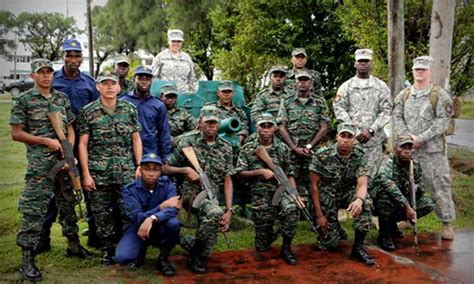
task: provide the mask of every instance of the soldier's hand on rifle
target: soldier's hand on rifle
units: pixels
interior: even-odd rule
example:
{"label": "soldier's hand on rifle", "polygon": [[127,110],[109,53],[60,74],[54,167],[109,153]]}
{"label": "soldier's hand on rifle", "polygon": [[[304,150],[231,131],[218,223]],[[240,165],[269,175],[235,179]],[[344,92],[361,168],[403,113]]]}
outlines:
{"label": "soldier's hand on rifle", "polygon": [[48,149],[54,152],[57,151],[61,151],[62,154],[63,152],[62,147],[60,141],[56,139],[45,138],[47,139],[46,145],[47,144]]}
{"label": "soldier's hand on rifle", "polygon": [[88,191],[92,191],[96,188],[95,183],[95,182],[91,176],[89,175],[85,176],[84,175],[83,184],[83,188]]}
{"label": "soldier's hand on rifle", "polygon": [[356,199],[356,200],[349,204],[349,205],[347,209],[350,213],[352,217],[356,217],[361,214],[362,210],[363,201],[359,198]]}
{"label": "soldier's hand on rifle", "polygon": [[151,217],[147,217],[140,226],[137,233],[140,238],[144,240],[148,238],[149,237],[149,233],[151,229],[153,224],[153,220]]}
{"label": "soldier's hand on rifle", "polygon": [[309,152],[305,151],[309,149],[298,147],[296,147],[296,146],[291,149],[294,153],[295,153],[300,156],[307,156]]}
{"label": "soldier's hand on rifle", "polygon": [[326,237],[328,233],[328,223],[327,219],[324,215],[317,217],[316,215],[316,225],[320,228],[324,235]]}
{"label": "soldier's hand on rifle", "polygon": [[187,167],[186,170],[186,175],[188,179],[194,182],[196,182],[200,180],[200,176],[199,175],[193,168],[189,167]]}
{"label": "soldier's hand on rifle", "polygon": [[416,213],[411,206],[407,206],[405,209],[405,213],[407,220],[408,220],[412,223],[414,223],[416,219]]}
{"label": "soldier's hand on rifle", "polygon": [[226,232],[230,227],[231,222],[232,214],[231,210],[227,210],[223,215],[220,223],[222,232]]}
{"label": "soldier's hand on rifle", "polygon": [[274,178],[274,174],[272,170],[268,169],[259,169],[259,173],[261,177],[262,176],[265,180],[269,180],[273,178]]}
{"label": "soldier's hand on rifle", "polygon": [[166,208],[175,208],[179,210],[181,207],[180,196],[175,196],[166,200],[162,203],[160,205],[160,210],[162,210]]}
{"label": "soldier's hand on rifle", "polygon": [[299,195],[296,197],[298,200],[299,204],[301,207],[302,208],[306,208],[305,202],[307,201],[302,197]]}

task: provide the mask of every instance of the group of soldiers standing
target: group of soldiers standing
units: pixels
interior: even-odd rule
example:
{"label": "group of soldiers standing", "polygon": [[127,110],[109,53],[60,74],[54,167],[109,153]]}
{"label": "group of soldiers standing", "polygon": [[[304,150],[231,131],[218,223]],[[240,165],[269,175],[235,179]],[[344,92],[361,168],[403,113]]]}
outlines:
{"label": "group of soldiers standing", "polygon": [[[171,29],[168,33],[170,48],[157,56],[153,69],[141,66],[134,71],[133,82],[125,80],[130,64],[125,56],[116,61],[115,72],[102,72],[96,81],[78,70],[83,56],[81,46],[76,39],[67,40],[63,46],[64,68],[53,73],[52,63],[44,59],[34,60],[31,65],[35,87],[14,100],[10,121],[13,139],[26,144],[28,164],[25,189],[20,199],[21,224],[16,242],[23,250],[22,275],[26,280],[37,281],[43,279],[34,261],[36,254],[49,250],[49,228],[56,217],[51,207],[55,207],[68,242],[66,257],[90,258],[95,256],[79,244],[77,220],[74,206],[77,201],[71,188],[71,165],[66,165],[58,176],[51,178],[48,173],[55,164],[64,158],[64,145],[57,133],[64,133],[78,160],[88,212],[90,245],[101,249],[103,265],[118,263],[138,267],[144,262],[147,245],[159,246],[158,270],[170,277],[176,273],[168,258],[177,243],[189,252],[188,268],[195,273],[207,273],[207,263],[219,233],[229,231],[234,211],[233,194],[242,190],[241,182],[248,183],[257,252],[268,250],[279,234],[283,237],[281,256],[288,264],[295,265],[298,259],[291,248],[301,207],[309,211],[317,228],[319,249],[334,250],[339,240],[348,238],[337,218],[339,209],[347,209],[354,219],[355,236],[351,257],[371,266],[376,261],[363,247],[365,237],[370,228],[372,213],[379,217],[380,226],[378,242],[381,248],[390,251],[396,249],[392,238],[403,237],[396,223],[404,219],[413,222],[434,209],[443,226],[442,238],[453,239],[452,223],[455,217],[444,136],[452,110],[451,99],[446,90],[430,85],[431,58],[425,56],[414,59],[413,71],[415,84],[395,97],[395,110],[387,84],[370,74],[372,51],[360,48],[355,54],[356,75],[341,85],[333,101],[333,109],[338,121],[336,143],[327,145],[322,144],[330,119],[330,110],[323,98],[319,72],[305,68],[307,54],[303,48],[296,48],[292,53],[293,70],[276,65],[270,71],[270,87],[257,94],[252,106],[251,118],[257,131],[250,135],[247,117],[242,109],[231,102],[234,92],[231,81],[219,81],[217,93],[218,101],[203,107],[197,120],[175,105],[178,93],[192,89],[195,79],[192,63],[181,50],[183,32]],[[229,142],[217,135],[220,123],[233,116],[241,121],[242,128],[238,133],[241,147],[237,152]],[[182,207],[197,218],[195,236],[181,236],[178,214]],[[386,139],[383,129],[394,116],[397,137],[393,154],[385,155],[381,147]],[[166,85],[161,88],[160,99],[150,94],[153,77],[175,79],[178,86]],[[291,185],[275,198],[281,184],[277,180],[275,170],[271,165],[282,168]],[[417,203],[416,212],[410,199],[410,166],[412,159]],[[62,124],[58,130],[48,115],[59,111]],[[272,161],[269,165],[256,151],[265,151]],[[176,77],[171,75],[184,68],[185,72]],[[423,194],[425,189],[431,194],[431,198]]]}

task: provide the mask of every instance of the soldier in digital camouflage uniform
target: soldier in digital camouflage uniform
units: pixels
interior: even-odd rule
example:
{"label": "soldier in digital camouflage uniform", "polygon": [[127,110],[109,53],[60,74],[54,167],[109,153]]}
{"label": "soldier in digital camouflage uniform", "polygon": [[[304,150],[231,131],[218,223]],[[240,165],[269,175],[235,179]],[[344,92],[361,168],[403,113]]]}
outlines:
{"label": "soldier in digital camouflage uniform", "polygon": [[307,54],[304,48],[294,48],[291,54],[291,61],[293,68],[287,73],[286,88],[290,91],[297,92],[296,83],[296,74],[303,70],[307,72],[311,75],[312,85],[312,90],[316,96],[323,97],[322,90],[321,76],[319,72],[306,68],[306,66],[308,59]]}
{"label": "soldier in digital camouflage uniform", "polygon": [[270,80],[271,86],[257,94],[253,102],[251,111],[252,119],[255,124],[257,117],[263,113],[268,113],[272,114],[275,119],[278,114],[279,109],[281,100],[291,95],[285,87],[285,83],[287,72],[286,68],[282,66],[273,66],[270,70]]}
{"label": "soldier in digital camouflage uniform", "polygon": [[348,237],[341,227],[337,218],[339,209],[347,209],[354,219],[353,227],[355,232],[355,238],[351,253],[352,257],[368,265],[376,264],[374,260],[363,248],[363,243],[366,235],[370,228],[372,203],[367,194],[368,172],[367,161],[363,158],[364,152],[355,142],[356,125],[347,123],[340,123],[337,128],[336,144],[320,149],[313,155],[309,168],[310,172],[312,200],[315,208],[316,220],[318,228],[319,249],[334,249],[340,240]]}
{"label": "soldier in digital camouflage uniform", "polygon": [[369,166],[369,181],[376,173],[377,169],[381,162],[383,153],[382,147],[385,137],[383,130],[384,126],[389,123],[393,105],[388,86],[382,80],[370,75],[372,58],[372,51],[368,49],[358,49],[355,53],[355,61],[356,75],[342,84],[339,88],[333,103],[334,112],[336,117],[339,122],[353,123],[358,127],[359,131],[357,135],[357,139],[363,146],[365,153],[364,159],[368,160]]}
{"label": "soldier in digital camouflage uniform", "polygon": [[277,235],[273,228],[276,220],[280,223],[280,232],[283,237],[283,244],[281,250],[281,255],[287,263],[294,265],[297,261],[296,257],[291,250],[291,242],[296,233],[296,227],[298,220],[299,213],[298,208],[294,200],[285,192],[282,195],[278,206],[272,206],[272,199],[275,192],[279,185],[272,172],[265,163],[256,156],[256,149],[261,146],[265,148],[275,165],[280,166],[289,177],[290,181],[294,184],[294,180],[292,167],[289,161],[290,152],[288,148],[284,143],[274,139],[274,133],[277,129],[274,117],[269,113],[263,113],[256,118],[258,138],[247,143],[242,147],[236,167],[237,177],[250,180],[251,184],[251,196],[253,211],[253,220],[255,227],[255,246],[258,251],[264,251],[270,248]]}
{"label": "soldier in digital camouflage uniform", "polygon": [[126,78],[129,72],[130,68],[130,62],[128,56],[124,55],[119,55],[116,60],[115,63],[115,71],[118,75],[119,77],[119,81],[121,88],[119,95],[120,96],[127,93],[133,89],[134,87],[134,83],[133,81]]}
{"label": "soldier in digital camouflage uniform", "polygon": [[50,180],[47,176],[50,169],[57,163],[61,156],[61,145],[48,117],[48,112],[60,111],[63,124],[63,130],[69,140],[73,145],[75,137],[72,123],[75,117],[71,110],[69,98],[64,94],[51,88],[53,76],[52,63],[46,59],[38,59],[31,62],[31,76],[35,83],[33,88],[21,94],[18,99],[13,102],[10,121],[13,140],[25,143],[27,150],[27,156],[28,164],[25,178],[26,184],[19,203],[19,211],[23,213],[17,238],[17,243],[23,250],[23,261],[20,271],[25,279],[29,281],[39,281],[43,278],[35,264],[34,251],[39,246],[44,221],[47,215],[49,205],[54,195],[59,211],[59,219],[63,229],[63,234],[68,240],[68,247],[66,251],[66,256],[75,256],[83,258],[88,258],[93,256],[79,244],[77,218],[74,208],[76,202],[68,175],[60,173],[54,181]]}
{"label": "soldier in digital camouflage uniform", "polygon": [[[207,273],[207,267],[204,261],[217,241],[217,235],[220,230],[225,232],[229,229],[233,212],[232,205],[233,186],[231,177],[234,173],[232,148],[229,142],[217,136],[217,132],[219,125],[219,110],[213,106],[204,106],[201,110],[199,125],[199,130],[189,132],[183,135],[169,160],[163,169],[163,174],[176,175],[186,175],[187,179],[183,183],[181,194],[183,208],[196,215],[198,220],[198,225],[188,261],[188,268],[195,273]],[[191,206],[196,195],[204,189],[200,185],[199,176],[186,157],[183,152],[183,147],[193,147],[200,166],[207,173],[210,182],[218,196],[224,194],[225,210],[220,209],[219,205],[206,198],[200,207],[196,209]]]}
{"label": "soldier in digital camouflage uniform", "polygon": [[380,247],[387,251],[393,251],[395,247],[391,237],[402,238],[404,234],[398,230],[397,222],[405,220],[414,221],[430,213],[434,208],[434,204],[431,198],[424,194],[424,185],[421,167],[417,162],[413,162],[413,175],[416,188],[416,215],[412,206],[409,165],[412,158],[413,146],[413,140],[408,136],[398,136],[396,143],[394,153],[384,158],[371,187],[369,191],[374,204],[374,215],[378,216],[379,224],[379,235],[377,241]]}
{"label": "soldier in digital camouflage uniform", "polygon": [[[310,74],[305,71],[300,71],[296,76],[297,83],[296,84],[298,91],[295,95],[288,97],[281,102],[279,113],[277,118],[277,122],[279,126],[279,133],[283,141],[287,144],[291,151],[290,160],[295,172],[295,178],[299,193],[307,201],[309,201],[309,177],[308,166],[311,162],[311,158],[310,154],[313,147],[317,146],[325,134],[328,126],[329,117],[328,110],[325,100],[317,96],[310,90],[312,82]],[[307,205],[312,206],[309,202]]]}
{"label": "soldier in digital camouflage uniform", "polygon": [[173,144],[175,143],[175,138],[180,135],[184,133],[192,130],[196,128],[197,121],[187,110],[177,107],[176,104],[178,93],[176,86],[172,85],[165,85],[161,87],[161,99],[165,105],[168,111],[170,128]]}
{"label": "soldier in digital camouflage uniform", "polygon": [[[90,194],[91,210],[97,224],[97,233],[102,245],[101,249],[103,253],[102,262],[105,266],[112,264],[116,244],[120,237],[123,213],[122,198],[122,187],[132,181],[139,171],[140,160],[142,156],[142,146],[140,138],[140,128],[137,111],[133,105],[125,101],[116,99],[120,89],[119,80],[116,73],[104,72],[97,78],[97,88],[101,94],[99,99],[85,106],[78,120],[80,137],[79,146],[79,158],[83,174],[83,186]],[[135,158],[135,166],[132,157],[132,151]]]}
{"label": "soldier in digital camouflage uniform", "polygon": [[168,41],[169,47],[158,54],[153,60],[152,67],[153,65],[153,75],[160,80],[169,81],[174,81],[179,92],[194,92],[197,88],[197,82],[193,64],[191,57],[185,52],[181,50],[184,39],[184,35],[182,30],[168,30]]}
{"label": "soldier in digital camouflage uniform", "polygon": [[413,59],[413,69],[414,85],[410,87],[407,94],[403,91],[396,96],[394,112],[395,122],[395,130],[398,135],[410,135],[414,141],[414,160],[418,161],[421,166],[426,189],[431,195],[436,205],[435,210],[436,215],[443,224],[442,231],[442,239],[451,240],[455,237],[451,223],[455,220],[455,207],[452,197],[450,171],[449,163],[447,157],[447,152],[445,132],[448,128],[453,110],[451,97],[447,91],[437,86],[433,86],[430,81],[431,77],[431,66],[433,59],[427,55]]}

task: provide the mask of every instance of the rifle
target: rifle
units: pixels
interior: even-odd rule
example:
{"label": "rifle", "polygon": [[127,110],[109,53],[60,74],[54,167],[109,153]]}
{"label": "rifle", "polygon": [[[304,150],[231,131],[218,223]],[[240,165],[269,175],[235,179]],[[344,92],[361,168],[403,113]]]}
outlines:
{"label": "rifle", "polygon": [[310,223],[312,231],[318,233],[310,214],[308,210],[300,200],[300,196],[297,190],[291,185],[287,176],[281,167],[274,164],[271,158],[268,153],[263,146],[259,146],[256,150],[257,155],[274,173],[276,179],[280,185],[273,196],[272,201],[272,206],[278,206],[282,195],[285,190],[288,194],[295,202],[303,214],[304,218]]}
{"label": "rifle", "polygon": [[[192,203],[192,208],[197,209],[201,207],[203,201],[207,198],[212,202],[219,206],[219,202],[216,196],[206,172],[204,172],[200,166],[196,155],[194,150],[192,146],[182,148],[183,153],[198,173],[200,177],[201,184],[204,189],[195,197]],[[225,233],[226,232],[222,232],[223,235],[228,248],[230,248],[230,243]]]}
{"label": "rifle", "polygon": [[412,221],[413,227],[414,244],[416,252],[418,252],[418,248],[417,231],[418,233],[417,224],[417,216],[416,212],[417,208],[416,201],[416,196],[417,186],[415,183],[414,179],[414,175],[413,160],[410,160],[409,169],[409,176],[410,192],[411,198],[412,208],[415,212],[415,218],[413,222]]}
{"label": "rifle", "polygon": [[82,193],[82,188],[79,171],[76,165],[73,151],[73,147],[66,137],[63,131],[62,126],[62,121],[60,116],[60,112],[49,112],[48,117],[60,141],[63,150],[63,154],[64,158],[56,163],[53,167],[48,173],[48,179],[54,180],[56,175],[63,169],[66,164],[68,165],[68,172],[71,178],[75,200],[79,206],[79,217],[83,219],[82,205],[81,207]]}

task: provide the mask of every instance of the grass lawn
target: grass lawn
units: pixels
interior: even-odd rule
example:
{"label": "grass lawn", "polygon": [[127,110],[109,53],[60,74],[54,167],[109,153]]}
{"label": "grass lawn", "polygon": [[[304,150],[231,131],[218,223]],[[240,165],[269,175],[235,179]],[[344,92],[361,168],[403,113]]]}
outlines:
{"label": "grass lawn", "polygon": [[461,117],[459,118],[466,119],[474,119],[474,100],[470,99],[471,100],[466,99],[462,101],[462,110]]}
{"label": "grass lawn", "polygon": [[[19,227],[20,215],[17,210],[18,200],[24,184],[23,177],[26,165],[25,154],[25,146],[20,143],[16,143],[11,140],[10,128],[8,124],[11,102],[0,102],[0,167],[1,171],[0,180],[0,282],[11,282],[18,281],[22,278],[18,272],[21,260],[20,248],[16,246],[15,241],[16,233]],[[126,268],[108,268],[101,265],[98,258],[86,261],[66,258],[64,254],[66,247],[65,238],[61,236],[61,227],[57,223],[53,226],[52,235],[52,251],[37,256],[37,263],[43,274],[44,279],[49,282],[81,282],[122,283],[120,282],[151,283],[161,282],[160,276],[155,275],[155,260],[158,254],[158,249],[149,250],[144,269],[133,271]],[[463,172],[453,171],[453,191],[457,209],[458,217],[455,223],[456,229],[467,228],[474,228],[474,181],[474,177]],[[227,234],[231,241],[233,250],[253,247],[253,227],[239,225]],[[296,243],[314,243],[315,237],[307,223],[299,222]],[[438,231],[441,225],[431,213],[419,222],[419,231]],[[474,161],[474,153],[456,150],[450,150],[450,158]],[[215,250],[220,251],[227,250],[226,244],[221,235]],[[342,225],[347,229],[350,238],[352,238],[351,222],[346,222]],[[368,238],[375,239],[377,233],[373,228]],[[79,225],[81,230],[85,228],[87,223],[81,219]],[[177,248],[172,252],[176,254],[184,254],[183,249]],[[85,244],[86,238],[81,236],[81,242]],[[0,100],[4,100],[6,96],[0,96]],[[277,244],[281,244],[280,240]]]}

